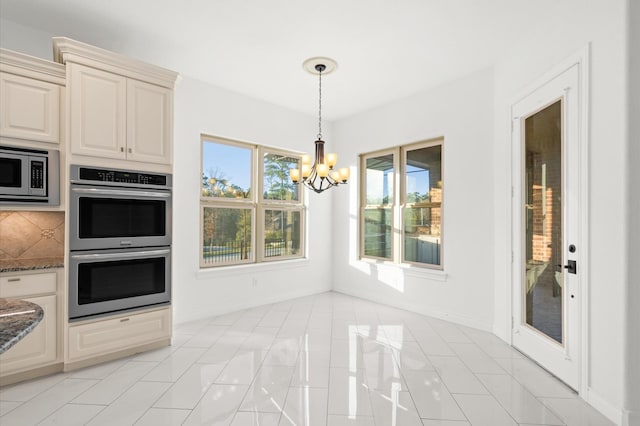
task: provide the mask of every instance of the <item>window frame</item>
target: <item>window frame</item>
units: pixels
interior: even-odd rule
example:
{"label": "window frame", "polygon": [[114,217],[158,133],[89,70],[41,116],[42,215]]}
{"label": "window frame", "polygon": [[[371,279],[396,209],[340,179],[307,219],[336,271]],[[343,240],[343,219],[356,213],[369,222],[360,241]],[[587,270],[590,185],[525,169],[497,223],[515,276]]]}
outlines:
{"label": "window frame", "polygon": [[[257,225],[260,239],[256,247],[259,255],[256,261],[262,263],[293,259],[297,259],[306,257],[306,210],[304,185],[296,184],[298,195],[298,200],[273,200],[264,198],[264,158],[266,154],[284,155],[290,157],[297,158],[298,162],[297,168],[301,169],[302,154],[289,151],[279,148],[264,146],[259,146],[257,152],[258,160],[259,198],[258,208],[259,212],[259,220]],[[265,228],[266,210],[300,211],[300,253],[295,255],[290,255],[275,257],[265,257]]]}
{"label": "window frame", "polygon": [[[359,208],[360,214],[359,226],[360,234],[359,242],[360,248],[359,253],[361,258],[365,258],[383,262],[395,262],[395,255],[398,242],[394,230],[396,229],[397,211],[396,207],[398,192],[397,178],[398,172],[398,163],[397,148],[390,148],[360,155],[360,181],[362,182],[360,188],[360,204]],[[375,256],[365,255],[365,222],[364,224],[365,211],[373,207],[384,208],[385,204],[380,204],[372,205],[366,204],[366,171],[367,173],[366,163],[367,159],[379,157],[390,154],[393,155],[393,203],[388,206],[392,213],[391,224],[391,258]]]}
{"label": "window frame", "polygon": [[[306,203],[306,194],[301,185],[297,185],[298,200],[269,200],[264,198],[264,154],[273,154],[296,158],[300,165],[302,154],[300,153],[280,148],[259,145],[201,133],[200,142],[200,182],[203,176],[204,150],[204,143],[209,142],[249,149],[251,154],[251,184],[250,193],[247,198],[235,198],[204,196],[202,192],[202,183],[200,183],[200,197],[199,232],[200,236],[199,249],[199,267],[203,270],[209,270],[221,267],[230,267],[250,264],[267,263],[305,258],[307,254],[306,239],[307,230],[306,225],[307,208]],[[204,212],[206,207],[248,209],[252,212],[251,229],[251,251],[248,259],[237,261],[212,264],[204,262]],[[298,254],[272,257],[265,257],[265,224],[266,210],[300,211],[300,249]]]}
{"label": "window frame", "polygon": [[[381,150],[360,154],[359,214],[359,256],[360,260],[378,262],[390,263],[438,271],[444,271],[445,200],[445,160],[444,137],[439,137]],[[406,191],[407,185],[407,158],[408,152],[428,147],[441,146],[441,163],[440,170],[442,185],[442,195],[440,205],[440,224],[439,265],[405,260],[405,212],[408,208],[412,208],[417,203],[408,203]],[[370,206],[366,204],[366,159],[393,154],[394,176],[394,200],[391,206],[392,214],[392,250],[391,259],[387,258],[367,255],[364,252],[365,231],[364,224],[364,211]]]}

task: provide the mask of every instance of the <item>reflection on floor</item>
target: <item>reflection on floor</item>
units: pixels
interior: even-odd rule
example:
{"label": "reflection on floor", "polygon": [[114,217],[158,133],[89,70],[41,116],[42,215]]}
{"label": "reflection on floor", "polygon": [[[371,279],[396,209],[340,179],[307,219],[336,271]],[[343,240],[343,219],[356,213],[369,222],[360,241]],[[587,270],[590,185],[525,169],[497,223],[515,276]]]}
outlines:
{"label": "reflection on floor", "polygon": [[179,425],[306,425],[449,426],[478,425],[612,425],[608,421],[557,380],[492,334],[331,292],[176,326],[173,346],[65,374],[58,374],[0,389],[0,425]]}

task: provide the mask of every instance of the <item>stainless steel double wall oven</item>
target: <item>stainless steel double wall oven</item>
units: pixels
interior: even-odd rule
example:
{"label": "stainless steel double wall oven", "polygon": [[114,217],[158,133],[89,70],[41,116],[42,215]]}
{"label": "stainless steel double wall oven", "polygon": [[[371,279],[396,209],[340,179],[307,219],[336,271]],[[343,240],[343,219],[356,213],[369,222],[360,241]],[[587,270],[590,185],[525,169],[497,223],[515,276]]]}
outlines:
{"label": "stainless steel double wall oven", "polygon": [[169,303],[171,299],[171,245],[172,175],[79,166],[71,166],[69,255],[69,316],[71,320]]}

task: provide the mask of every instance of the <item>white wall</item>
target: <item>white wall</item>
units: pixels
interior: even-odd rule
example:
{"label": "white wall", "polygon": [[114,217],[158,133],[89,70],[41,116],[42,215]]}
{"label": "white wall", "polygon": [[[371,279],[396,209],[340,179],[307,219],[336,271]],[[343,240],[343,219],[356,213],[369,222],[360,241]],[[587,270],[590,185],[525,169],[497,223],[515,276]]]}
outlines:
{"label": "white wall", "polygon": [[[221,89],[190,78],[184,78],[177,86],[175,99],[174,178],[174,246],[173,298],[175,321],[181,322],[209,315],[213,315],[280,300],[331,290],[330,253],[324,249],[330,246],[331,236],[327,231],[331,226],[331,198],[326,195],[310,194],[308,222],[310,249],[309,260],[198,270],[200,152],[200,134],[202,133],[265,145],[310,152],[313,147],[316,119]],[[324,125],[327,141],[332,140],[329,125]]]}
{"label": "white wall", "polygon": [[640,424],[640,357],[640,292],[640,270],[638,266],[640,259],[640,169],[640,119],[640,81],[638,77],[640,73],[640,2],[630,0],[627,26],[628,36],[629,67],[627,75],[627,79],[630,85],[629,96],[629,109],[628,113],[629,133],[627,139],[629,153],[627,162],[629,171],[628,192],[630,207],[627,219],[629,230],[628,272],[626,302],[626,366],[625,375],[627,379],[625,397],[625,426]]}
{"label": "white wall", "polygon": [[[620,422],[625,378],[623,374],[623,355],[625,322],[623,312],[627,265],[625,259],[627,235],[625,224],[627,200],[625,194],[626,179],[625,164],[626,155],[625,54],[625,2],[604,0],[590,1],[571,0],[557,3],[548,15],[548,20],[540,23],[537,31],[532,32],[518,51],[507,52],[505,59],[495,66],[495,134],[494,163],[499,164],[510,164],[509,108],[520,91],[558,64],[591,43],[591,100],[589,186],[589,247],[577,248],[588,250],[588,265],[580,265],[588,271],[589,281],[588,295],[590,300],[588,362],[588,392],[582,396],[614,420]],[[510,337],[510,264],[510,171],[506,168],[497,168],[494,178],[495,194],[495,333],[506,340]]]}
{"label": "white wall", "polygon": [[51,61],[53,57],[53,47],[51,38],[55,35],[29,27],[7,20],[0,18],[0,47],[9,49]]}
{"label": "white wall", "polygon": [[[334,234],[333,278],[335,290],[384,303],[490,330],[493,323],[493,166],[492,151],[493,75],[491,70],[485,70],[445,85],[335,123],[334,130],[336,149],[342,162],[346,161],[352,168],[351,181],[347,187],[342,187],[334,191]],[[444,207],[443,254],[444,274],[417,268],[410,269],[358,260],[358,154],[428,139],[444,136]]]}

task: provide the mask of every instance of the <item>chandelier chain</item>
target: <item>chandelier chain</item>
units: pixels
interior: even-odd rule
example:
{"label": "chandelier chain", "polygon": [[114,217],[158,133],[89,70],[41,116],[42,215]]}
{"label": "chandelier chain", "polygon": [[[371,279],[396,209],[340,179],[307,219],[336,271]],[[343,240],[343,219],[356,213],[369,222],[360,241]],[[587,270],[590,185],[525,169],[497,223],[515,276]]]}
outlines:
{"label": "chandelier chain", "polygon": [[319,74],[319,102],[318,123],[318,127],[319,131],[318,136],[318,140],[322,139],[321,119],[322,101],[322,68],[318,68]]}

